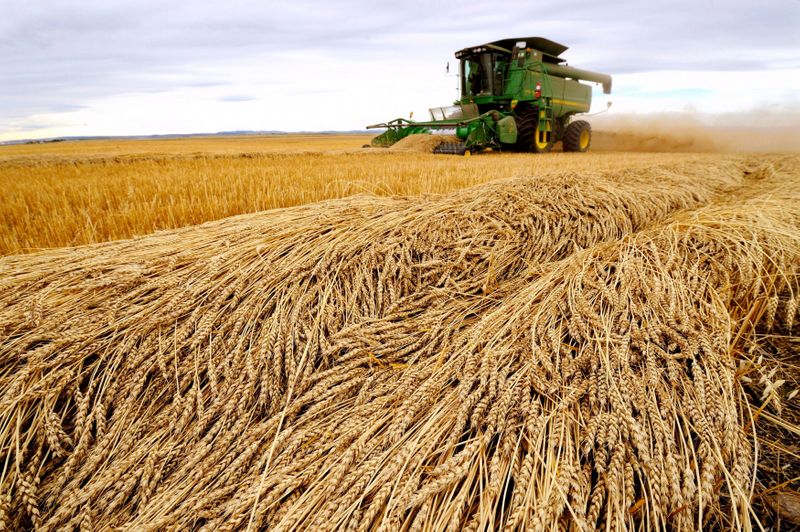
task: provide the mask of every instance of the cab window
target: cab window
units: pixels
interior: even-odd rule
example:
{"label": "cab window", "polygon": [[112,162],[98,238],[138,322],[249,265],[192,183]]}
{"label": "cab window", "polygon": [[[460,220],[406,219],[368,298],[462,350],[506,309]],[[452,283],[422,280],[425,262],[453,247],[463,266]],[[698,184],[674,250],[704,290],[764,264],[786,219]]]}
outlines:
{"label": "cab window", "polygon": [[480,94],[483,89],[483,82],[479,63],[477,61],[469,60],[465,60],[463,63],[464,67],[463,76],[463,92],[465,96],[474,96]]}

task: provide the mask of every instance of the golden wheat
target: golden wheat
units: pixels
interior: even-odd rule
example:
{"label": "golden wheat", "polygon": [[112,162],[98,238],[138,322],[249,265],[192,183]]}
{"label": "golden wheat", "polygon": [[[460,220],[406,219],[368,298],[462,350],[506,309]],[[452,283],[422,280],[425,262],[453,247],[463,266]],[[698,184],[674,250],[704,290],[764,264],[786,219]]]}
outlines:
{"label": "golden wheat", "polygon": [[443,195],[382,198],[367,195],[222,220],[133,240],[0,258],[0,444],[6,461],[0,481],[6,528],[110,528],[435,529],[636,527],[690,529],[715,525],[749,530],[756,453],[749,393],[740,379],[746,344],[772,311],[791,327],[800,286],[800,160],[776,157],[762,164],[728,158],[616,171],[575,172],[495,182]]}
{"label": "golden wheat", "polygon": [[260,137],[143,141],[94,141],[0,147],[0,255],[31,252],[41,248],[71,246],[132,237],[241,214],[366,193],[390,196],[447,192],[501,178],[569,171],[635,168],[671,161],[714,160],[721,156],[709,155],[608,154],[552,154],[536,158],[527,154],[487,154],[467,160],[430,154],[359,148],[369,138],[362,136],[280,136]]}

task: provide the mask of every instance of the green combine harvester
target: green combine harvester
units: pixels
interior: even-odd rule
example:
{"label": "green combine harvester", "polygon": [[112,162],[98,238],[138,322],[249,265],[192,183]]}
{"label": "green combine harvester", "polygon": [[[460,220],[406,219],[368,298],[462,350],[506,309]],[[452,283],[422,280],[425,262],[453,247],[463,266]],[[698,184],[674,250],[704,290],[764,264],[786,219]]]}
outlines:
{"label": "green combine harvester", "polygon": [[372,146],[387,147],[410,135],[450,131],[460,142],[443,142],[433,152],[468,155],[487,148],[516,151],[543,153],[550,151],[556,142],[562,141],[564,151],[586,152],[591,144],[591,125],[583,120],[573,120],[573,116],[590,111],[592,92],[591,87],[578,81],[602,83],[604,94],[611,94],[611,76],[568,66],[560,56],[568,47],[541,37],[526,37],[497,41],[460,50],[454,55],[460,62],[461,97],[453,106],[430,109],[431,121],[417,122],[400,118],[385,123],[370,125],[368,129],[387,129],[372,141]]}

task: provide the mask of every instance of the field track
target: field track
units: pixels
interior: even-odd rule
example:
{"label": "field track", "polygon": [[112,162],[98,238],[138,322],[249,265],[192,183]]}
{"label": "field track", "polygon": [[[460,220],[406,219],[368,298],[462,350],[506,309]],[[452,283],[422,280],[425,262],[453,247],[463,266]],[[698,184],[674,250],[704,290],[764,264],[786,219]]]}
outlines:
{"label": "field track", "polygon": [[8,528],[226,529],[231,528],[393,530],[515,528],[751,528],[766,512],[764,454],[785,461],[797,452],[798,406],[788,395],[800,386],[796,352],[771,348],[771,338],[795,343],[800,295],[800,156],[717,156],[593,171],[579,169],[493,181],[449,193],[382,197],[366,194],[233,217],[132,239],[0,258],[0,447],[5,458],[0,480],[0,521]]}

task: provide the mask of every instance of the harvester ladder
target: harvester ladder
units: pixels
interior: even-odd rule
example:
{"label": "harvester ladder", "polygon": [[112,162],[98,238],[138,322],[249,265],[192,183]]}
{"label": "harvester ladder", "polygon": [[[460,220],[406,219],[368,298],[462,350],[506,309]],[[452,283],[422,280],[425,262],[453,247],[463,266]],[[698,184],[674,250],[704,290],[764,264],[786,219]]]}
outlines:
{"label": "harvester ladder", "polygon": [[538,114],[539,121],[537,131],[538,139],[537,139],[540,144],[551,141],[553,130],[553,109],[549,98],[541,98]]}
{"label": "harvester ladder", "polygon": [[539,99],[538,104],[538,115],[537,142],[541,144],[552,141],[554,117],[552,103],[552,88],[546,66],[543,62],[538,62],[539,71],[542,75],[542,95]]}

